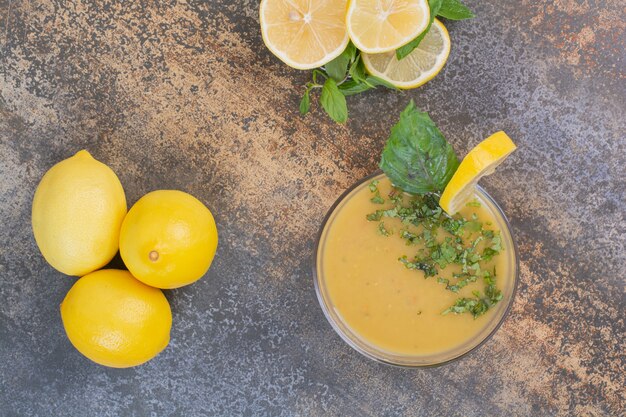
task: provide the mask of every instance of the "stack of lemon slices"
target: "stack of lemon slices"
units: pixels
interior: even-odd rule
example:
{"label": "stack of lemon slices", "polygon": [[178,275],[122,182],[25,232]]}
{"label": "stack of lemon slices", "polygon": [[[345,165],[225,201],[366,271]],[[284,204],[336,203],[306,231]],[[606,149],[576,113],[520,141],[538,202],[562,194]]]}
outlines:
{"label": "stack of lemon slices", "polygon": [[[260,7],[260,20],[263,39],[269,50],[289,66],[299,69],[313,69],[324,65],[336,58],[344,51],[350,41],[360,50],[363,63],[369,73],[399,88],[405,89],[418,87],[431,79],[443,68],[450,51],[450,38],[444,25],[436,19],[431,22],[430,9],[427,0],[262,0]],[[398,61],[395,51],[428,31],[415,49],[402,59]]]}

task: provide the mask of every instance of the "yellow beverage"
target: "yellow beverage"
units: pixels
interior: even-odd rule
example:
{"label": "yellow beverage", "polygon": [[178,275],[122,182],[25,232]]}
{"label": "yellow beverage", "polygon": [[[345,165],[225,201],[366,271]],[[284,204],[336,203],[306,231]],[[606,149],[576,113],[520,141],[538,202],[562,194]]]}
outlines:
{"label": "yellow beverage", "polygon": [[[373,195],[368,186],[370,179],[355,188],[339,203],[330,216],[323,230],[317,255],[318,289],[323,306],[336,329],[356,348],[366,355],[394,363],[420,365],[439,363],[461,355],[478,344],[494,330],[503,316],[512,296],[516,269],[513,245],[505,220],[493,202],[479,191],[476,196],[477,205],[462,209],[461,214],[464,218],[482,222],[485,229],[500,231],[503,250],[492,259],[481,264],[482,270],[496,271],[496,287],[502,291],[503,298],[485,313],[475,318],[470,313],[441,315],[461,297],[473,297],[472,291],[483,292],[485,285],[482,278],[470,283],[456,292],[449,291],[437,278],[454,280],[452,274],[461,272],[460,265],[448,265],[439,271],[438,276],[425,278],[424,272],[407,268],[398,258],[404,255],[410,260],[424,246],[424,242],[409,245],[399,235],[404,230],[411,230],[397,218],[382,218],[385,231],[390,232],[390,236],[384,236],[378,228],[379,221],[369,221],[366,216],[378,209],[386,209],[390,204],[378,205],[370,202]],[[387,196],[392,189],[389,180],[382,174],[376,178],[381,196]]]}

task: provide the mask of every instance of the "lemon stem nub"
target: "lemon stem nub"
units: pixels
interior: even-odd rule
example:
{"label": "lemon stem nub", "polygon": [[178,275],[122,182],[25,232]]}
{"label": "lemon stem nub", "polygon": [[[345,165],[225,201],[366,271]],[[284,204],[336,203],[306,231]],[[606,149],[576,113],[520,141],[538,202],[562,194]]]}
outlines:
{"label": "lemon stem nub", "polygon": [[156,251],[154,250],[149,253],[149,259],[154,262],[156,262],[159,258],[159,253]]}

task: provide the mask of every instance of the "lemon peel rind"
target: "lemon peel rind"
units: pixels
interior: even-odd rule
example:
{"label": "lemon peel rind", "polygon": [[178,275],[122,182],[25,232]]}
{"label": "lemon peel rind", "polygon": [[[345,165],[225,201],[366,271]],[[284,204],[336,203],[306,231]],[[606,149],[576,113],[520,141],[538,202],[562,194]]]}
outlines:
{"label": "lemon peel rind", "polygon": [[[494,172],[495,170],[517,147],[510,138],[504,131],[498,131],[481,142],[472,149],[463,160],[450,180],[442,193],[440,200],[440,205],[444,211],[450,215],[455,215],[474,194],[473,190],[478,182],[481,178]],[[466,198],[460,199],[464,194]]]}

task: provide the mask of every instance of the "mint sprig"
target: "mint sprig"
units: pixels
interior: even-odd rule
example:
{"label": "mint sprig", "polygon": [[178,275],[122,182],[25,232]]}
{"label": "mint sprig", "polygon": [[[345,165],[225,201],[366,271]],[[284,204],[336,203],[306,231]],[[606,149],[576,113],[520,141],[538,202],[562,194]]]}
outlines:
{"label": "mint sprig", "polygon": [[382,86],[392,89],[398,89],[386,81],[367,73],[360,56],[360,51],[350,42],[342,54],[322,67],[313,71],[312,82],[307,83],[299,108],[302,115],[306,114],[310,111],[311,99],[311,93],[316,89],[321,89],[320,98],[320,105],[333,120],[339,123],[344,123],[348,116],[346,97],[364,92]]}

